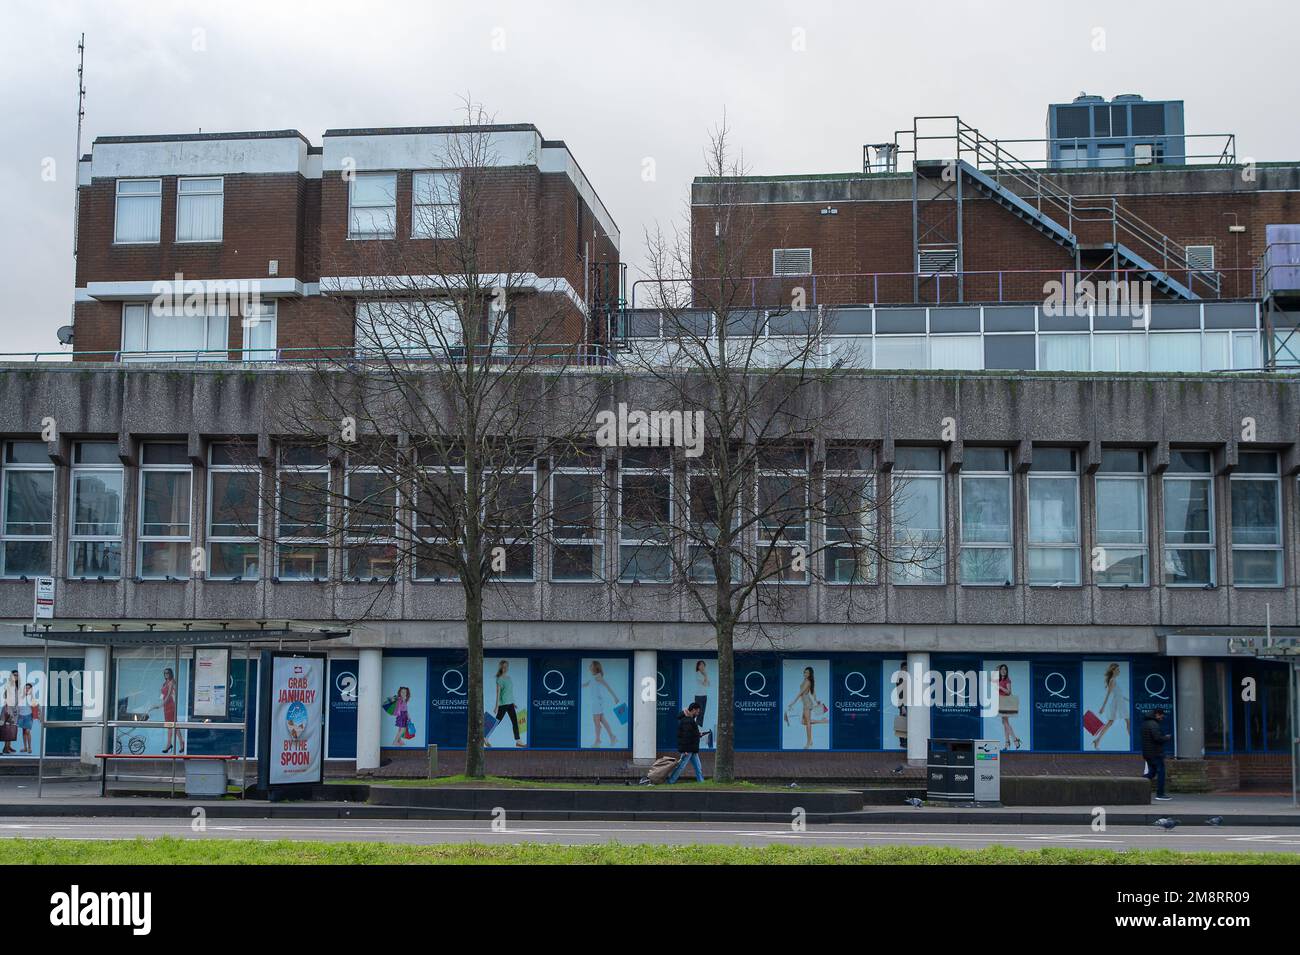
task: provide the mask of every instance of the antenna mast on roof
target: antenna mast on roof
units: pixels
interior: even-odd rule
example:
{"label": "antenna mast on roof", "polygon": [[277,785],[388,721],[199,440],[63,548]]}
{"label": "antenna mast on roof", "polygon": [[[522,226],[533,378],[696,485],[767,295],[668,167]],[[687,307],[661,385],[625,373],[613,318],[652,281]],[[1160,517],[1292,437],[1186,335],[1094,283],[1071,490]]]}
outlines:
{"label": "antenna mast on roof", "polygon": [[81,148],[83,127],[85,94],[84,79],[84,33],[82,33],[78,44],[79,62],[77,71],[78,83],[78,102],[76,148],[75,160],[73,165],[74,177],[74,262],[77,255],[78,238],[77,229],[79,214],[79,170],[81,158]]}

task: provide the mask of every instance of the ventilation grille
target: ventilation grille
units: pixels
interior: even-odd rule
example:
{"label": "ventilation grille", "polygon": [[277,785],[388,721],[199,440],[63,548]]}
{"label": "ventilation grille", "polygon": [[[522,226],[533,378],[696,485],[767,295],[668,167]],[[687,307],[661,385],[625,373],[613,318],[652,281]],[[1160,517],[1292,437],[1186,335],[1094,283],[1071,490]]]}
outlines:
{"label": "ventilation grille", "polygon": [[918,273],[928,275],[956,272],[958,254],[955,248],[953,249],[937,249],[919,250],[918,255]]}
{"label": "ventilation grille", "polygon": [[809,275],[812,271],[812,251],[809,247],[802,249],[773,249],[773,259],[772,274],[776,276]]}
{"label": "ventilation grille", "polygon": [[1214,270],[1214,245],[1190,245],[1185,248],[1188,267],[1192,270],[1202,272],[1209,272]]}

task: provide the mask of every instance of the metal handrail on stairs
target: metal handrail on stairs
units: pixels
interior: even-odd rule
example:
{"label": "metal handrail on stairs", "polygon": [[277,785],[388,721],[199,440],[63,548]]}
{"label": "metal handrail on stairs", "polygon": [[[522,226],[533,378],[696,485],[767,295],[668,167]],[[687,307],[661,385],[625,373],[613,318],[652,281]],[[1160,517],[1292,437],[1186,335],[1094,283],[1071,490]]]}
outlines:
{"label": "metal handrail on stairs", "polygon": [[[898,154],[911,154],[915,162],[921,141],[950,139],[955,142],[958,161],[973,157],[972,167],[981,171],[988,169],[1000,185],[1004,179],[1020,188],[1010,190],[1065,227],[1072,236],[1076,234],[1075,223],[1110,223],[1112,253],[1117,255],[1120,244],[1132,247],[1136,254],[1152,257],[1152,264],[1167,274],[1178,272],[1185,274],[1189,290],[1199,281],[1216,296],[1220,290],[1221,278],[1217,272],[1197,270],[1191,265],[1185,248],[1118,203],[1114,197],[1076,197],[1055,180],[1045,175],[1007,150],[999,141],[986,136],[977,128],[954,115],[914,117],[912,130],[896,131],[895,140]],[[953,133],[946,136],[921,136],[918,125],[921,121],[951,120]],[[905,149],[899,138],[908,135],[912,138],[912,149]]]}

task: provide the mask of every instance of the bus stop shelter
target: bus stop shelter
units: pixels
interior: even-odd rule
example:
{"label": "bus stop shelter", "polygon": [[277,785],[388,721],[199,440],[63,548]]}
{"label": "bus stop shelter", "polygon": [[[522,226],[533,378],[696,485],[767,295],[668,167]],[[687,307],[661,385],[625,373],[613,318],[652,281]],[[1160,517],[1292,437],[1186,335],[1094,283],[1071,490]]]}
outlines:
{"label": "bus stop shelter", "polygon": [[[256,727],[256,698],[252,666],[263,650],[311,650],[350,635],[351,630],[326,628],[287,621],[260,621],[234,624],[203,621],[177,626],[150,625],[143,629],[93,629],[85,624],[56,630],[53,625],[27,626],[23,635],[42,641],[47,701],[52,692],[66,692],[75,679],[56,681],[51,672],[51,649],[73,646],[86,651],[78,691],[82,712],[78,719],[45,719],[44,728],[80,731],[79,759],[72,768],[67,759],[48,758],[45,732],[38,756],[37,795],[42,795],[47,784],[99,781],[101,795],[107,795],[109,781],[127,779],[159,793],[175,794],[180,770],[188,778],[202,770],[209,776],[220,767],[222,794],[232,774],[242,799],[248,787],[249,737]],[[206,740],[223,740],[218,749],[234,749],[231,753],[201,754],[182,751],[188,734],[200,731]],[[126,663],[134,672],[154,674],[153,688],[127,685],[123,675]],[[233,717],[237,676],[242,676],[241,713]],[[197,672],[218,673],[217,683],[204,684]],[[151,752],[162,735],[168,745],[163,752]],[[138,766],[141,772],[125,774],[126,766]],[[225,680],[218,677],[224,663]]]}

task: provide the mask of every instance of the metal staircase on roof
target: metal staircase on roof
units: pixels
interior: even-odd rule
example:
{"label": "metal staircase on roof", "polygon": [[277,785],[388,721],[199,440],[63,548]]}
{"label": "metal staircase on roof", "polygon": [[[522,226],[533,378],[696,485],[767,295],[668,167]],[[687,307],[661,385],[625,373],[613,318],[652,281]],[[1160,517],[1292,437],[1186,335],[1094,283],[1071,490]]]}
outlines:
{"label": "metal staircase on roof", "polygon": [[[915,117],[912,129],[895,132],[898,154],[911,154],[913,163],[914,238],[917,260],[927,250],[925,221],[939,219],[925,205],[961,197],[961,188],[919,189],[919,180],[944,183],[968,181],[975,189],[1075,255],[1076,268],[1081,268],[1084,253],[1102,252],[1114,271],[1132,271],[1147,276],[1155,288],[1174,297],[1189,300],[1218,296],[1222,278],[1217,272],[1198,270],[1190,264],[1186,249],[1109,197],[1081,197],[1073,195],[1058,182],[1009,152],[1004,146],[956,116]],[[956,159],[922,159],[918,155],[921,143],[947,140],[955,145]],[[919,124],[942,120],[951,124],[951,130],[935,136],[921,133]],[[958,227],[949,239],[957,245],[956,261],[961,262],[961,231]],[[1093,262],[1091,268],[1107,263]]]}

